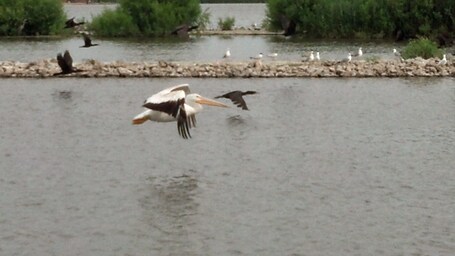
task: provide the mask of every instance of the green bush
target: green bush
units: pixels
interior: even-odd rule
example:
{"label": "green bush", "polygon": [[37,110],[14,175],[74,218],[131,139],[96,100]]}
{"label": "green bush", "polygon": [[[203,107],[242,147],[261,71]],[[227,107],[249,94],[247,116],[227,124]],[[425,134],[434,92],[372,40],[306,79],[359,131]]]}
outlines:
{"label": "green bush", "polygon": [[62,31],[66,18],[63,8],[62,1],[58,0],[0,0],[0,36],[29,35],[52,35],[57,34]]}
{"label": "green bush", "polygon": [[211,14],[209,11],[209,8],[206,8],[199,16],[197,20],[198,29],[202,30],[206,30],[210,24],[210,20]]}
{"label": "green bush", "polygon": [[280,16],[284,15],[295,21],[299,32],[315,37],[340,37],[344,38],[367,35],[372,38],[383,37],[394,38],[399,35],[405,38],[412,38],[418,36],[435,36],[441,33],[450,33],[454,37],[455,23],[455,1],[433,0],[418,1],[412,0],[267,0],[267,16],[270,29],[281,29]]}
{"label": "green bush", "polygon": [[125,36],[136,36],[140,34],[138,27],[133,22],[132,18],[124,12],[119,9],[111,10],[107,9],[102,12],[101,15],[94,17],[92,21],[89,26],[89,29],[94,31],[100,36],[112,37]]}
{"label": "green bush", "polygon": [[[96,33],[102,35],[106,35],[110,34],[119,26],[114,17],[120,17],[124,20],[128,20],[128,24],[124,27],[134,30],[132,31],[125,30],[117,32],[116,36],[129,36],[133,34],[139,34],[145,36],[152,36],[168,34],[176,27],[183,24],[191,24],[196,23],[201,12],[199,0],[120,0],[119,3],[120,4],[114,12],[104,12],[99,19],[103,21],[103,25],[93,25],[91,26]],[[105,18],[104,15],[109,16]]]}
{"label": "green bush", "polygon": [[224,30],[232,30],[233,27],[235,23],[235,18],[233,17],[228,17],[224,19],[220,18],[219,17],[218,24],[219,29]]}
{"label": "green bush", "polygon": [[442,51],[438,48],[436,43],[432,41],[427,38],[421,38],[419,39],[411,40],[405,48],[402,53],[402,57],[406,59],[411,58],[421,57],[425,59],[436,57],[442,58]]}

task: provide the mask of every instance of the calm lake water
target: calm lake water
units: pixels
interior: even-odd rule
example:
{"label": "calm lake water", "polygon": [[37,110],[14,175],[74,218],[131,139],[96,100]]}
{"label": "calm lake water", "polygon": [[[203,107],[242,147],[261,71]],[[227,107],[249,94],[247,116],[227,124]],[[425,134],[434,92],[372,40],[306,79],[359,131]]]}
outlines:
{"label": "calm lake water", "polygon": [[[85,79],[0,79],[0,203],[2,207],[0,218],[0,251],[2,255],[326,255],[428,255],[451,256],[455,250],[455,174],[455,82],[453,78],[413,79]],[[131,125],[131,118],[142,111],[141,104],[145,98],[163,88],[185,82],[190,83],[194,92],[210,97],[235,89],[259,91],[246,99],[251,111],[243,111],[235,107],[227,109],[208,107],[198,116],[198,127],[192,130],[193,139],[185,140],[178,136],[175,123],[146,123],[140,126]]]}

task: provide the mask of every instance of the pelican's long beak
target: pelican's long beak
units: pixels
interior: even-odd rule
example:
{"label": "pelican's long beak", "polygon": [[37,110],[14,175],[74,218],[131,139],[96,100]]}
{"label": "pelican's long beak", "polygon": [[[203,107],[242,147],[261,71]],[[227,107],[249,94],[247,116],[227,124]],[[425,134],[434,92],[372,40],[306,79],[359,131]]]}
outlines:
{"label": "pelican's long beak", "polygon": [[132,120],[132,124],[135,125],[141,124],[148,120],[149,120],[149,112],[147,111],[145,111],[139,114]]}
{"label": "pelican's long beak", "polygon": [[228,106],[220,102],[206,98],[200,96],[196,101],[196,103],[212,106],[223,107],[227,108]]}

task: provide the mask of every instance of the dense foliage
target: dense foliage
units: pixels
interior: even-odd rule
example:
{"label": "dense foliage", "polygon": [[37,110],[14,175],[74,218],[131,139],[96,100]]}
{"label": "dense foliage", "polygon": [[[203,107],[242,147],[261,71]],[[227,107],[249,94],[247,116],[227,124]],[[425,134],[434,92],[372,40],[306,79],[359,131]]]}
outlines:
{"label": "dense foliage", "polygon": [[113,37],[124,36],[137,36],[140,34],[137,25],[133,23],[132,17],[127,14],[119,9],[112,10],[106,9],[101,15],[94,17],[90,25],[90,29],[97,32],[98,35],[105,36]]}
{"label": "dense foliage", "polygon": [[455,1],[436,0],[323,0],[267,0],[267,17],[272,29],[280,29],[280,16],[284,15],[297,22],[299,33],[306,33],[314,37],[328,37],[332,38],[341,37],[380,37],[404,39],[419,36],[434,36],[440,33],[448,33],[453,35],[455,28]]}
{"label": "dense foliage", "polygon": [[402,57],[406,59],[410,58],[421,57],[425,59],[431,58],[433,57],[437,57],[441,58],[442,56],[442,51],[438,48],[436,43],[426,38],[421,38],[419,39],[411,40],[405,48],[402,53]]}
{"label": "dense foliage", "polygon": [[201,0],[201,3],[265,3],[265,0]]}
{"label": "dense foliage", "polygon": [[232,30],[235,23],[235,18],[233,17],[227,17],[223,19],[219,17],[218,24],[219,29],[224,30]]}
{"label": "dense foliage", "polygon": [[0,36],[32,35],[51,35],[59,33],[63,29],[66,17],[63,8],[62,0],[0,0]]}
{"label": "dense foliage", "polygon": [[[119,6],[113,11],[105,11],[99,16],[94,18],[91,27],[98,35],[107,36],[118,36],[141,35],[147,36],[162,35],[169,33],[177,26],[184,24],[192,24],[197,22],[201,12],[200,4],[198,0],[188,0],[184,1],[178,0],[119,0]],[[123,23],[123,27],[119,28]]]}

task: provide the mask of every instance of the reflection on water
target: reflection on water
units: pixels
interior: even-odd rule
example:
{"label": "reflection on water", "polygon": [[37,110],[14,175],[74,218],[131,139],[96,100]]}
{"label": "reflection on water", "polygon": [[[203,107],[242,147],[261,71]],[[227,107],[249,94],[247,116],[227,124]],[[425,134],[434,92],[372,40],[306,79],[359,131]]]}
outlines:
{"label": "reflection on water", "polygon": [[235,127],[240,125],[244,125],[248,122],[240,115],[233,115],[235,116],[231,116],[226,119],[228,124],[229,125]]}
{"label": "reflection on water", "polygon": [[57,91],[53,93],[53,96],[59,99],[67,100],[71,99],[73,91],[72,93],[72,91],[68,91],[62,90],[64,91]]}
{"label": "reflection on water", "polygon": [[191,250],[192,246],[192,241],[191,237],[195,223],[193,216],[197,215],[198,204],[194,198],[198,188],[198,182],[197,178],[184,174],[168,179],[160,180],[160,178],[152,177],[147,178],[148,193],[144,197],[139,199],[139,204],[143,211],[144,220],[149,226],[149,228],[155,230],[153,240],[153,250],[162,255],[195,255],[198,253]]}

